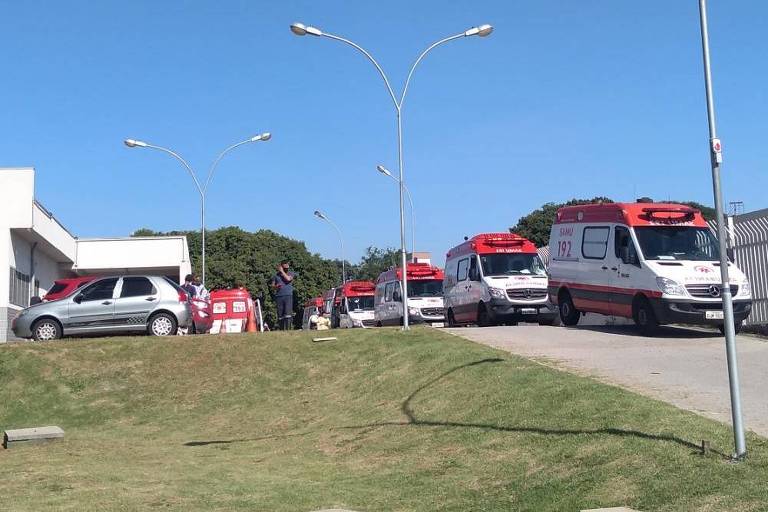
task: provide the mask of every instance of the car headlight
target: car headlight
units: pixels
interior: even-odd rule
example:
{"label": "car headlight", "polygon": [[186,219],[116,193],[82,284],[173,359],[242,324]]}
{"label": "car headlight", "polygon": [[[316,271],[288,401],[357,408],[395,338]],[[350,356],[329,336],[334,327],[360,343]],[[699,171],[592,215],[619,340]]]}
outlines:
{"label": "car headlight", "polygon": [[506,298],[506,291],[503,289],[489,287],[489,293],[491,297],[498,298]]}
{"label": "car headlight", "polygon": [[417,308],[409,307],[408,310],[410,315],[418,316],[420,314],[420,310]]}
{"label": "car headlight", "polygon": [[751,285],[749,281],[745,280],[740,286],[738,295],[747,297],[751,296]]}
{"label": "car headlight", "polygon": [[684,287],[673,280],[667,278],[661,277],[656,278],[657,285],[662,292],[667,295],[680,296],[687,295]]}

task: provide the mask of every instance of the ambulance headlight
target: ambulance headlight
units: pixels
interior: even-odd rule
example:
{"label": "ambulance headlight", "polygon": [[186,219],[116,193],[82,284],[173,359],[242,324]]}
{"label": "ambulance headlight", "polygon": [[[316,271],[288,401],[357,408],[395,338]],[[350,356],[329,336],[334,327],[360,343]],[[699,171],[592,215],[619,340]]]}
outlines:
{"label": "ambulance headlight", "polygon": [[504,289],[496,288],[489,287],[489,293],[491,297],[496,298],[506,298],[506,292]]}
{"label": "ambulance headlight", "polygon": [[750,297],[751,295],[751,285],[748,280],[746,280],[740,285],[738,295],[744,297]]}
{"label": "ambulance headlight", "polygon": [[667,278],[661,277],[656,278],[657,285],[662,292],[667,295],[680,296],[684,296],[686,292],[684,287],[673,280]]}
{"label": "ambulance headlight", "polygon": [[419,316],[420,314],[420,310],[417,308],[409,307],[408,310],[410,315],[415,316]]}

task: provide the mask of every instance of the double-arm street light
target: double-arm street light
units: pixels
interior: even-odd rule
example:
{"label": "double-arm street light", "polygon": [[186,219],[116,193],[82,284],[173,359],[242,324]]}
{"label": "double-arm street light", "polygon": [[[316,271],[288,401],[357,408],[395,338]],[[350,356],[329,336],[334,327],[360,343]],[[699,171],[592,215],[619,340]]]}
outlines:
{"label": "double-arm street light", "polygon": [[318,218],[325,221],[331,225],[335,229],[338,234],[341,246],[342,273],[342,284],[347,282],[345,266],[345,257],[344,242],[342,234],[340,230],[337,225],[322,212],[318,210],[314,210],[314,215]]}
{"label": "double-arm street light", "polygon": [[190,165],[178,154],[170,149],[134,139],[127,139],[123,142],[130,148],[149,148],[158,150],[166,153],[177,159],[186,169],[192,178],[200,195],[201,235],[202,252],[201,257],[201,279],[204,286],[206,279],[206,246],[205,223],[205,212],[206,194],[211,181],[217,167],[223,156],[232,150],[242,145],[254,142],[265,141],[271,139],[271,134],[266,132],[234,144],[223,150],[214,161],[209,170],[205,182],[201,185],[200,181]]}
{"label": "double-arm street light", "polygon": [[[402,130],[402,108],[411,78],[416,68],[426,54],[436,47],[453,40],[465,37],[476,36],[484,37],[489,35],[493,29],[491,25],[483,25],[471,28],[463,32],[439,40],[431,45],[419,55],[412,65],[406,79],[399,100],[395,94],[385,73],[382,68],[369,52],[355,43],[345,38],[324,32],[317,28],[299,23],[295,23],[290,26],[290,30],[296,35],[301,36],[310,35],[318,37],[324,37],[338,41],[351,46],[363,54],[376,68],[384,82],[395,108],[397,121],[399,184],[399,202],[402,276],[401,283],[403,297],[407,297],[407,271],[404,211],[405,184],[403,167]],[[409,315],[405,314],[403,320],[403,330],[409,330]]]}
{"label": "double-arm street light", "polygon": [[[411,217],[411,233],[412,237],[411,246],[411,250],[412,254],[416,252],[415,239],[415,217],[412,196],[407,186],[403,183],[403,187],[409,200]],[[376,169],[380,173],[385,176],[389,177],[399,184],[400,180],[396,177],[386,168],[382,165],[377,165]]]}

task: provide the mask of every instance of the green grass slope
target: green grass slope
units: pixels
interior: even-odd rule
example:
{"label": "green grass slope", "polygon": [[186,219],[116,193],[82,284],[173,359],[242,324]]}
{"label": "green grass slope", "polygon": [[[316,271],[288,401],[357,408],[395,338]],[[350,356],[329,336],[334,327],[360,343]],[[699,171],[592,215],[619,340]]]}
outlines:
{"label": "green grass slope", "polygon": [[[65,440],[0,450],[0,509],[16,511],[69,510],[235,510],[302,511],[338,507],[362,511],[505,510],[562,511],[625,505],[641,510],[682,511],[767,510],[766,443],[760,438],[749,436],[750,459],[735,465],[726,460],[733,439],[726,426],[610,386],[562,372],[430,329],[333,331],[338,341],[312,343],[312,334],[300,332],[198,337],[71,340],[44,344],[17,344],[0,347],[0,429],[57,424],[66,430]],[[715,451],[703,457],[694,447],[702,439],[710,440]]]}

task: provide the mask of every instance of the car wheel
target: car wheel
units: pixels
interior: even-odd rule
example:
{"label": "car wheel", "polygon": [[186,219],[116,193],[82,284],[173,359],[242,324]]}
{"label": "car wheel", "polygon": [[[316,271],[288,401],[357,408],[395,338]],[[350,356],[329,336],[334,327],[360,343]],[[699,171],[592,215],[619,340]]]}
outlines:
{"label": "car wheel", "polygon": [[61,338],[62,334],[62,328],[58,321],[50,318],[45,318],[36,321],[32,327],[32,332],[34,340],[39,341],[48,341]]}
{"label": "car wheel", "polygon": [[[743,321],[738,321],[734,323],[734,329],[736,334],[738,334],[741,332],[743,325]],[[725,325],[721,325],[717,327],[721,333],[721,334],[725,335]]]}
{"label": "car wheel", "polygon": [[567,291],[563,291],[558,301],[559,313],[562,323],[567,326],[574,326],[578,324],[581,314],[576,308],[569,292]]}
{"label": "car wheel", "polygon": [[177,332],[177,322],[174,316],[168,313],[161,312],[154,315],[150,318],[148,325],[148,333],[153,336],[166,336],[175,335]]}
{"label": "car wheel", "polygon": [[645,336],[653,336],[658,332],[659,324],[654,312],[648,300],[644,298],[637,298],[633,305],[633,319],[641,334]]}
{"label": "car wheel", "polygon": [[487,327],[491,325],[490,316],[488,310],[487,305],[481,302],[478,306],[477,323],[479,327]]}

